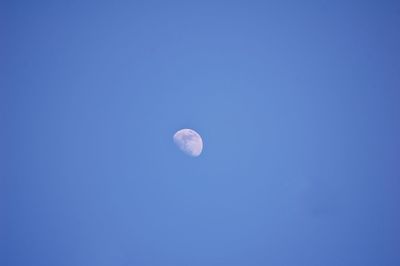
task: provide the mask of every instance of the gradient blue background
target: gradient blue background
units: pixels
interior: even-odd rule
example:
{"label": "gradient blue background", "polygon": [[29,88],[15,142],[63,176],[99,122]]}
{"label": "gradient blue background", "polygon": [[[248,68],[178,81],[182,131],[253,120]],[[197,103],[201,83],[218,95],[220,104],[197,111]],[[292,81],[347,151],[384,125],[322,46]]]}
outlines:
{"label": "gradient blue background", "polygon": [[[400,5],[397,1],[41,1],[4,1],[1,5],[1,161],[1,209],[0,216],[1,265],[13,266],[60,265],[150,265],[309,266],[400,265],[400,124]],[[194,128],[204,137],[204,153],[198,158],[187,157],[173,145],[172,137],[175,131],[185,127]]]}

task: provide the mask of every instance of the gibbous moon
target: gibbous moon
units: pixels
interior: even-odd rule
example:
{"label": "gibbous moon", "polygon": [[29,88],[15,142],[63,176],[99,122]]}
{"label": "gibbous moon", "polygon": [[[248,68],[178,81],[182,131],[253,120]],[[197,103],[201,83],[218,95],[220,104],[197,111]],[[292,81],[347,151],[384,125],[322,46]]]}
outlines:
{"label": "gibbous moon", "polygon": [[173,138],[174,142],[179,148],[182,151],[188,155],[194,157],[196,157],[200,155],[202,151],[203,147],[203,142],[201,136],[195,131],[191,129],[181,129],[174,134]]}

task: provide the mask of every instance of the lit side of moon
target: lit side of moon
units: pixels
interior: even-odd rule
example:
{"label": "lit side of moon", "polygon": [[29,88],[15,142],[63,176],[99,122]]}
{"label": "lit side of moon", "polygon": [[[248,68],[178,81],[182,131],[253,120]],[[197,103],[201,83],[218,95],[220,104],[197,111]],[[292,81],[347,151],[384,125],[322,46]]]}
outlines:
{"label": "lit side of moon", "polygon": [[179,148],[179,149],[185,153],[190,156],[195,157],[199,156],[202,152],[203,146],[203,142],[201,136],[195,131],[191,129],[181,129],[174,134],[173,138],[174,142]]}

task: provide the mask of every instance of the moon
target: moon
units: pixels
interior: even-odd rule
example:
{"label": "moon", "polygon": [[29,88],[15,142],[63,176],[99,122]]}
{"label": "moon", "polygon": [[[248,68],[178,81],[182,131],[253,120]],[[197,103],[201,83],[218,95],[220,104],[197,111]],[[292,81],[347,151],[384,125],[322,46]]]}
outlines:
{"label": "moon", "polygon": [[193,157],[198,157],[202,152],[203,146],[203,142],[201,136],[195,131],[191,129],[181,129],[174,134],[173,138],[174,142],[178,147],[178,148],[186,154]]}

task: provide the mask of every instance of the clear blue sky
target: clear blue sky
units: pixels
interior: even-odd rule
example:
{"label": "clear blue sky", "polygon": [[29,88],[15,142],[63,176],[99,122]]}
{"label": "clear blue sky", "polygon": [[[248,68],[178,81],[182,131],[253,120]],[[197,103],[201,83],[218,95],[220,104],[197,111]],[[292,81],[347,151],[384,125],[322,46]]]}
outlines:
{"label": "clear blue sky", "polygon": [[[0,68],[1,138],[0,221],[1,265],[10,266],[100,266],[104,265],[173,266],[273,266],[355,266],[400,266],[400,30],[400,3],[396,1],[2,1],[0,15]],[[172,136],[180,128],[194,128],[204,139],[204,153],[198,158],[186,157],[173,143]]]}

